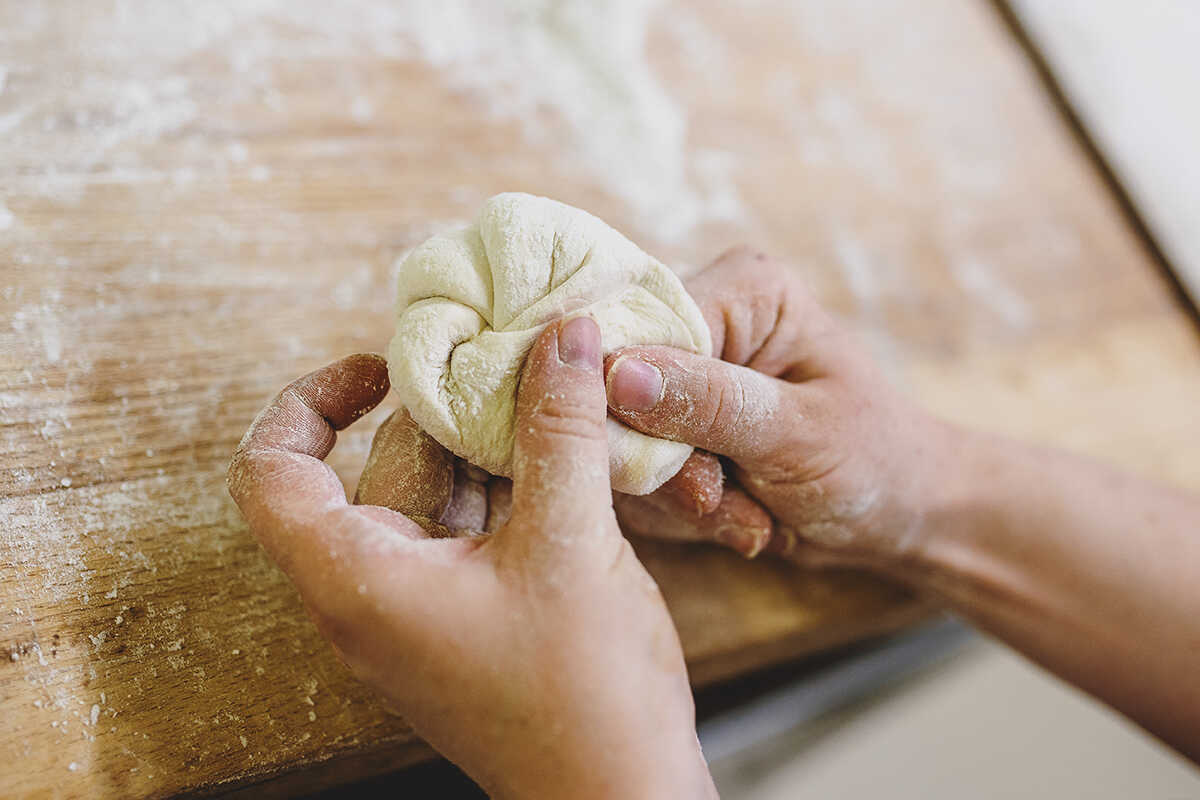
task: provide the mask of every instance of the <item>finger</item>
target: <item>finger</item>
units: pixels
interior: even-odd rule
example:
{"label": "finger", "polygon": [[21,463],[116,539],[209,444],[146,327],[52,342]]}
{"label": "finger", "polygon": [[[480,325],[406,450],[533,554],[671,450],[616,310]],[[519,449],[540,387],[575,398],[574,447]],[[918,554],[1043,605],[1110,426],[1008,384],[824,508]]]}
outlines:
{"label": "finger", "polygon": [[819,306],[797,269],[793,266],[776,260],[754,248],[739,246],[726,251],[709,266],[688,281],[687,288],[699,306],[710,328],[714,356],[732,363],[748,366],[760,372],[794,381],[807,380],[827,374],[840,362],[838,355],[848,341],[832,317]]}
{"label": "finger", "polygon": [[748,558],[754,558],[772,540],[773,522],[769,513],[739,487],[727,484],[717,509],[703,516],[697,517],[680,514],[670,500],[656,495],[640,496],[614,495],[614,508],[623,531],[651,538],[679,541],[712,542],[724,545]]}
{"label": "finger", "polygon": [[262,545],[291,579],[320,630],[344,648],[352,648],[374,635],[383,623],[381,608],[389,608],[387,625],[404,616],[395,610],[408,603],[419,612],[424,597],[449,590],[460,558],[476,546],[472,540],[425,541],[421,527],[396,511],[381,506],[348,504],[339,478],[321,459],[328,454],[336,439],[336,432],[377,405],[388,392],[386,362],[378,356],[352,356],[298,380],[283,390],[253,423],[234,456],[229,473],[229,489]]}
{"label": "finger", "polygon": [[[380,402],[389,389],[385,360],[375,355],[353,355],[303,377],[286,387],[256,418],[233,456],[227,479],[229,491],[269,553],[291,573],[314,553],[327,553],[325,534],[334,535],[345,526],[332,518],[348,508],[343,486],[334,471],[321,461],[336,443],[336,430],[346,427]],[[385,509],[355,512],[368,526],[386,526],[394,531],[409,534],[420,529],[401,516]]]}
{"label": "finger", "polygon": [[[252,423],[235,452],[228,475],[229,489],[236,503],[254,508],[265,500],[260,483],[265,476],[260,468],[263,456],[307,456],[313,468],[289,476],[299,495],[297,502],[324,505],[340,497],[345,502],[343,489],[331,493],[328,483],[328,469],[316,466],[328,455],[336,440],[336,431],[347,426],[379,403],[387,393],[389,386],[385,361],[379,356],[363,354],[348,357],[300,378],[283,389]],[[299,459],[286,459],[298,464],[306,463]]]}
{"label": "finger", "polygon": [[790,446],[807,415],[805,406],[815,402],[814,391],[804,384],[788,384],[748,368],[666,347],[630,347],[612,354],[606,362],[606,386],[609,405],[614,417],[645,434],[687,443],[747,464],[759,461]]}
{"label": "finger", "polygon": [[344,358],[300,378],[285,387],[255,419],[239,445],[237,453],[266,450],[278,450],[304,453],[318,459],[324,458],[336,442],[336,431],[343,429],[375,407],[386,395],[389,389],[386,361],[382,357],[372,354],[358,354]]}
{"label": "finger", "polygon": [[661,486],[655,493],[671,500],[679,510],[693,513],[698,516],[713,512],[720,504],[724,475],[719,459],[712,454],[699,450],[695,450],[676,474]]}
{"label": "finger", "polygon": [[425,526],[429,522],[440,522],[450,503],[455,485],[454,457],[416,424],[405,409],[397,409],[377,429],[355,494],[354,503],[382,506],[402,513]]}
{"label": "finger", "polygon": [[483,531],[487,515],[486,483],[490,475],[455,457],[418,426],[405,409],[397,409],[377,429],[354,499],[354,503],[382,506],[401,513],[416,522],[432,537],[440,538]]}
{"label": "finger", "polygon": [[549,532],[611,503],[606,430],[607,409],[605,404],[599,327],[589,317],[578,317],[547,326],[532,348],[523,371],[517,399],[513,489],[513,515],[538,517],[542,524],[525,527]]}

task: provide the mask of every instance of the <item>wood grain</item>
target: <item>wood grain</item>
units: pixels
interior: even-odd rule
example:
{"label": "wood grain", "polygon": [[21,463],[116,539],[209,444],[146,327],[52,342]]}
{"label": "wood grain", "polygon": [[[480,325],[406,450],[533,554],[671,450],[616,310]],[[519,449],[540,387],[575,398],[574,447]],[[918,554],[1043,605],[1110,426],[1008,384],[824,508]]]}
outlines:
{"label": "wood grain", "polygon": [[[648,151],[609,114],[584,120],[621,141],[663,188],[660,196],[615,181],[588,146],[595,141],[535,72],[520,89],[541,102],[512,111],[474,63],[432,62],[395,4],[348,2],[336,16],[312,2],[208,3],[162,11],[154,3],[0,5],[5,78],[0,98],[0,516],[0,713],[0,796],[160,796],[244,789],[255,796],[317,789],[429,755],[402,722],[387,715],[337,662],[303,614],[294,592],[249,536],[222,484],[228,456],[255,413],[287,380],[349,352],[382,350],[389,334],[394,259],[438,227],[468,218],[486,195],[512,189],[540,192],[595,211],[683,272],[746,239],[793,260],[827,304],[854,320],[895,379],[941,413],[962,421],[1076,449],[1187,486],[1200,487],[1200,435],[1194,411],[1200,380],[1199,342],[1132,231],[988,4],[952,0],[670,5],[653,14],[642,49],[650,62],[601,79],[658,81],[660,106],[642,108],[652,122],[673,107],[685,128],[680,153]],[[907,623],[927,610],[902,591],[860,575],[809,575],[767,560],[750,564],[715,549],[638,545],[668,599],[698,683]],[[345,432],[330,462],[351,487],[382,409]],[[691,203],[682,223],[668,211]]]}

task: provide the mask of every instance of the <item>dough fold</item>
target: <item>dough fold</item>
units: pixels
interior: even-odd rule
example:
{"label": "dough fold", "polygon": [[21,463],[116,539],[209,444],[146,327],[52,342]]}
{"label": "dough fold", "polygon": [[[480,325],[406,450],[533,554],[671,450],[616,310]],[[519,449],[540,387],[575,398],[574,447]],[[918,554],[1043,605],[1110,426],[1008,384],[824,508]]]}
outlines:
{"label": "dough fold", "polygon": [[[392,386],[416,422],[448,450],[493,474],[511,476],[517,387],[526,355],[546,323],[565,314],[586,313],[598,322],[605,354],[629,345],[668,345],[710,356],[710,332],[699,310],[674,273],[595,216],[556,201],[519,193],[504,193],[486,201],[474,225],[429,239],[410,253],[399,267],[396,332],[387,349]],[[607,424],[611,479],[614,490],[630,494],[648,494],[674,475],[690,454],[691,446],[645,436],[610,417]]]}

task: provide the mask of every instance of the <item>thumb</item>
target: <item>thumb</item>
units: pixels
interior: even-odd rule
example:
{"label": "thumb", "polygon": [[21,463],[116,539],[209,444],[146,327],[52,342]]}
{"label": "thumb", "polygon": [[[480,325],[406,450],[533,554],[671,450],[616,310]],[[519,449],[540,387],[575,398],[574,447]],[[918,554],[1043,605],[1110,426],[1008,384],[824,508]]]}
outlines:
{"label": "thumb", "polygon": [[606,432],[607,411],[604,393],[600,330],[590,317],[578,317],[549,325],[538,338],[527,358],[517,396],[515,445],[513,475],[513,517],[534,521],[533,529],[551,533],[578,522],[581,516],[612,508]]}
{"label": "thumb", "polygon": [[803,428],[804,406],[812,403],[803,384],[790,384],[745,367],[667,347],[630,347],[609,356],[606,373],[607,398],[614,416],[631,427],[651,436],[684,442],[743,463],[761,462],[796,439],[797,428]]}

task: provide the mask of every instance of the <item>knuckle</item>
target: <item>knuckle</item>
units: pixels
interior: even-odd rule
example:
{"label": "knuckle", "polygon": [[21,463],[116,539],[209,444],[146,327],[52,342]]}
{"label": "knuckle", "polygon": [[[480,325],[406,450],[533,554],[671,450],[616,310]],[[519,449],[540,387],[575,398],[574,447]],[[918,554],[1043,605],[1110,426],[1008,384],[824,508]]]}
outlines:
{"label": "knuckle", "polygon": [[718,259],[718,262],[740,265],[765,262],[769,259],[765,252],[748,244],[742,243],[725,250]]}
{"label": "knuckle", "polygon": [[604,423],[605,417],[589,404],[580,403],[567,398],[548,395],[538,403],[529,425],[534,432],[547,437],[561,437],[592,440],[602,438],[605,434]]}
{"label": "knuckle", "polygon": [[243,443],[235,451],[232,457],[226,473],[226,484],[227,490],[233,499],[239,503],[245,498],[257,475],[262,472],[261,459]]}
{"label": "knuckle", "polygon": [[247,469],[246,462],[246,457],[243,448],[239,447],[233,454],[227,469],[225,479],[228,490],[236,497],[236,492],[239,491]]}
{"label": "knuckle", "polygon": [[727,380],[709,380],[707,389],[702,422],[709,434],[721,435],[729,433],[735,430],[742,416],[746,403],[745,388],[741,380],[735,377]]}

